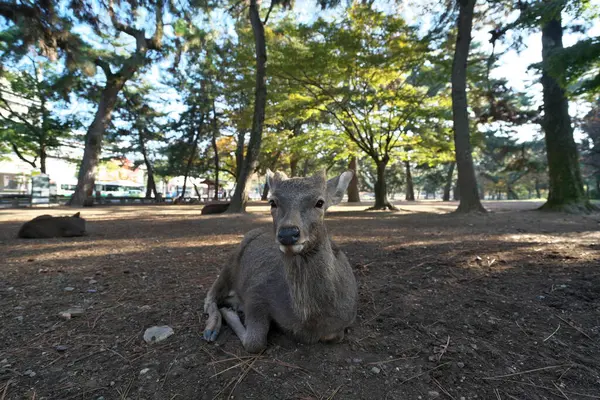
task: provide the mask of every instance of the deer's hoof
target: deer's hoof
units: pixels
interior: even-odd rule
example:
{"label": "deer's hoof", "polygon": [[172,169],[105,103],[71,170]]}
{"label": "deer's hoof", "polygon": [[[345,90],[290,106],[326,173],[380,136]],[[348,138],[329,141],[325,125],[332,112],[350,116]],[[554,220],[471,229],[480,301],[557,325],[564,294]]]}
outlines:
{"label": "deer's hoof", "polygon": [[217,339],[219,332],[218,330],[206,329],[203,334],[203,338],[208,342],[213,342]]}

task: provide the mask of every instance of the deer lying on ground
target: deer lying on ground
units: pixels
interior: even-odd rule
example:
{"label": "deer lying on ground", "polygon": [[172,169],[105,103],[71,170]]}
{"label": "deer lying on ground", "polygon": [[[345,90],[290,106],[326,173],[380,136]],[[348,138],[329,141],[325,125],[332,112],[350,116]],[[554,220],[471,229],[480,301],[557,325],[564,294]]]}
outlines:
{"label": "deer lying on ground", "polygon": [[[344,253],[329,239],[324,222],[324,213],[331,206],[340,202],[353,175],[353,171],[347,171],[326,182],[325,172],[308,178],[287,178],[284,173],[267,171],[267,180],[270,190],[270,203],[274,226],[274,233],[264,229],[255,229],[246,234],[230,263],[226,265],[206,296],[203,310],[209,315],[203,337],[208,341],[215,341],[221,328],[223,318],[239,338],[247,351],[255,353],[266,349],[268,332],[271,321],[301,342],[308,344],[343,340],[345,329],[354,322],[357,308],[357,287],[353,272]],[[244,311],[245,325],[241,321],[236,310]]]}
{"label": "deer lying on ground", "polygon": [[27,238],[31,239],[42,238],[67,237],[84,236],[86,233],[85,219],[81,218],[79,212],[72,216],[62,217],[54,217],[50,215],[41,215],[25,223],[18,232],[18,238]]}

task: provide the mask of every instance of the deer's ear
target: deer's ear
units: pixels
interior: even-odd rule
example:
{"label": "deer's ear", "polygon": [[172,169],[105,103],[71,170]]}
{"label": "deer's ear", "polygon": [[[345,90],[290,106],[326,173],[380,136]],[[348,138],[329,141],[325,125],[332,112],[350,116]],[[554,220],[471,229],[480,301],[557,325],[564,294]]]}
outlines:
{"label": "deer's ear", "polygon": [[268,187],[271,192],[275,189],[278,183],[287,179],[289,179],[288,178],[286,174],[282,172],[278,172],[274,173],[269,169],[267,169],[266,174],[266,179]]}
{"label": "deer's ear", "polygon": [[78,212],[72,216],[75,218],[80,218],[80,212]]}
{"label": "deer's ear", "polygon": [[353,177],[354,172],[350,170],[344,172],[340,175],[327,181],[327,195],[326,208],[331,206],[340,203],[347,189],[349,184]]}

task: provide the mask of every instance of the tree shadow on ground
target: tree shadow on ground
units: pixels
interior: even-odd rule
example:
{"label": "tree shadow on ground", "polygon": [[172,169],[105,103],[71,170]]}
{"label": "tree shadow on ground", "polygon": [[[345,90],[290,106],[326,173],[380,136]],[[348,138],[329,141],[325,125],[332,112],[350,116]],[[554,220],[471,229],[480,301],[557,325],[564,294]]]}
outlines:
{"label": "tree shadow on ground", "polygon": [[[35,396],[66,399],[79,396],[115,398],[128,391],[146,398],[226,398],[237,381],[236,398],[327,398],[334,393],[341,398],[425,398],[446,393],[457,399],[461,397],[542,399],[551,397],[588,398],[597,393],[600,341],[600,256],[598,224],[594,218],[530,213],[496,213],[481,217],[390,213],[338,212],[327,216],[329,230],[348,256],[358,279],[360,300],[357,320],[343,344],[302,346],[275,330],[269,337],[269,350],[258,358],[249,358],[234,335],[225,327],[215,347],[201,341],[203,297],[245,231],[258,225],[270,227],[266,215],[236,218],[138,218],[132,217],[93,221],[98,234],[73,240],[55,239],[36,242],[4,238],[1,290],[4,305],[0,359],[7,358],[12,365],[0,375],[10,399]],[[147,345],[140,339],[145,327],[166,324],[177,332],[163,344]],[[56,314],[73,305],[82,305],[86,313],[78,319],[62,320]],[[21,374],[27,369],[37,372],[35,379]],[[68,347],[63,353],[54,349],[59,343]],[[67,285],[76,289],[65,293]]]}

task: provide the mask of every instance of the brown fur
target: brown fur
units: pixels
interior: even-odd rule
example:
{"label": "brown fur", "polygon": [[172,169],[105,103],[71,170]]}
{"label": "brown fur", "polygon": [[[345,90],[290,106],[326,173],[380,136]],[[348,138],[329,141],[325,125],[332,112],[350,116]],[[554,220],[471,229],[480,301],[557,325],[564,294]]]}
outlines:
{"label": "brown fur", "polygon": [[217,214],[225,212],[228,208],[230,203],[228,202],[220,202],[216,203],[211,203],[207,204],[202,208],[201,213],[202,215],[213,214]]}
{"label": "brown fur", "polygon": [[[327,182],[323,174],[308,178],[296,178],[288,179],[281,173],[269,176],[270,197],[278,206],[272,209],[274,231],[256,229],[247,233],[233,258],[224,268],[205,299],[205,311],[209,314],[204,336],[207,341],[214,341],[220,330],[223,317],[241,340],[247,351],[256,352],[264,350],[271,321],[303,343],[338,340],[343,338],[345,328],[352,324],[356,315],[357,289],[354,274],[344,254],[329,238],[323,219],[325,210],[331,205],[339,203],[352,176],[350,171]],[[276,239],[278,230],[288,227],[298,227],[298,246],[282,246]],[[245,316],[245,327],[241,322],[235,310],[242,309]],[[322,207],[315,206],[320,199],[324,202]]]}
{"label": "brown fur", "polygon": [[53,217],[50,215],[41,215],[25,223],[18,232],[18,237],[31,239],[61,237],[69,237],[82,236],[86,235],[86,220],[80,217],[79,212],[72,216],[62,217]]}

